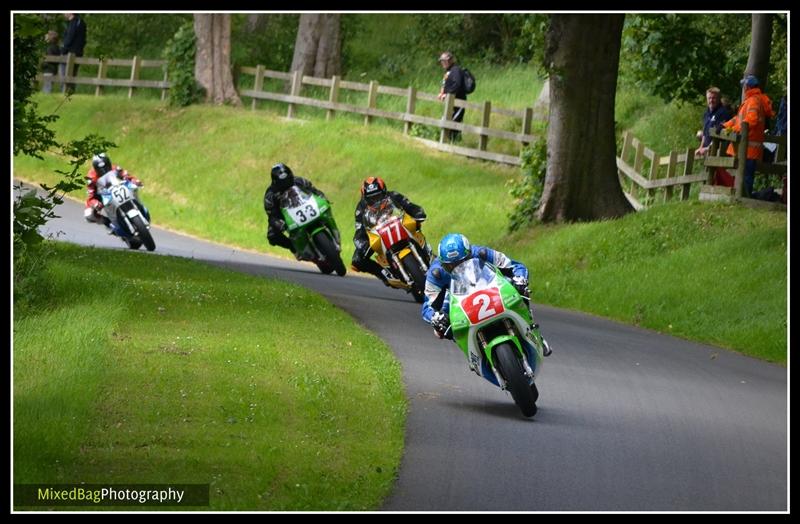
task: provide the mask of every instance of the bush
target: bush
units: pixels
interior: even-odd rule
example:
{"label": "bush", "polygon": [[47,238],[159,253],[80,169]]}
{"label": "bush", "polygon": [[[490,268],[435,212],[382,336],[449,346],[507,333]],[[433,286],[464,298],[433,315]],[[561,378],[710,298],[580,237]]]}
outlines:
{"label": "bush", "polygon": [[535,143],[524,148],[522,154],[521,178],[511,183],[510,195],[515,201],[514,207],[509,214],[509,232],[513,232],[524,226],[533,222],[539,206],[545,178],[547,165],[547,135],[546,130]]}
{"label": "bush", "polygon": [[175,106],[184,107],[199,101],[203,96],[204,90],[196,80],[194,70],[196,49],[195,42],[196,38],[192,21],[181,26],[175,34],[168,42],[162,54],[167,61],[166,67],[169,74],[169,79],[172,84],[169,93],[170,104]]}

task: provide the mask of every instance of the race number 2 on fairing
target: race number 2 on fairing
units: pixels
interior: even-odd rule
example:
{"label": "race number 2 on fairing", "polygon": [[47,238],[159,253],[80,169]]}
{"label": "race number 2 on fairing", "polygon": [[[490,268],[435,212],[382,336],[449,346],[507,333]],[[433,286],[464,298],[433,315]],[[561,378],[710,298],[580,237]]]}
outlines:
{"label": "race number 2 on fairing", "polygon": [[469,319],[470,323],[475,324],[492,317],[504,311],[503,303],[498,289],[484,289],[470,295],[461,301],[461,307],[465,312]]}

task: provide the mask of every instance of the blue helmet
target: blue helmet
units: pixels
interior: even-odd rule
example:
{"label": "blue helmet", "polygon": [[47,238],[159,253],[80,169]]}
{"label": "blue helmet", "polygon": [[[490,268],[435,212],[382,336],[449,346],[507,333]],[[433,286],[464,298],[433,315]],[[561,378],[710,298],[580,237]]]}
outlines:
{"label": "blue helmet", "polygon": [[443,237],[438,248],[438,254],[441,261],[446,270],[450,271],[454,267],[460,262],[467,259],[471,256],[471,247],[469,241],[463,234],[451,233]]}
{"label": "blue helmet", "polygon": [[748,88],[755,87],[759,85],[759,81],[756,75],[748,74],[739,82],[743,85]]}

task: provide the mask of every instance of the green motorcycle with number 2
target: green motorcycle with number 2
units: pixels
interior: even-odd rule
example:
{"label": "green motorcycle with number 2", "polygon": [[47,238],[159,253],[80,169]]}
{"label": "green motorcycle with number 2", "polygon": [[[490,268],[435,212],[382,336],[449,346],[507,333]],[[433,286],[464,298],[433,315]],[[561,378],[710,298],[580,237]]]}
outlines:
{"label": "green motorcycle with number 2", "polygon": [[509,392],[525,417],[533,417],[537,411],[538,389],[534,381],[542,369],[544,340],[533,320],[527,301],[502,274],[500,270],[487,262],[472,258],[455,267],[451,273],[452,278],[449,290],[449,318],[454,340],[468,358],[471,369],[493,384]]}
{"label": "green motorcycle with number 2", "polygon": [[330,204],[324,197],[307,193],[294,185],[281,196],[279,203],[289,237],[295,250],[295,255],[298,260],[306,260],[315,263],[322,273],[329,274],[334,271],[340,276],[345,276],[346,270],[340,254],[341,248],[339,231],[332,214]]}

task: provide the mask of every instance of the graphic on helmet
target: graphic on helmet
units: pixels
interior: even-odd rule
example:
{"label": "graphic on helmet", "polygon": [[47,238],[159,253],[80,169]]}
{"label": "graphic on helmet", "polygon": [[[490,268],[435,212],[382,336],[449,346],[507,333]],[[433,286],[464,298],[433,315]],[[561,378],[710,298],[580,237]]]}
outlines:
{"label": "graphic on helmet", "polygon": [[361,193],[368,205],[371,205],[385,198],[387,191],[385,183],[381,178],[369,176],[362,182]]}
{"label": "graphic on helmet", "polygon": [[106,153],[102,152],[93,156],[92,165],[96,173],[100,176],[105,174],[112,169],[112,165],[111,160]]}
{"label": "graphic on helmet", "polygon": [[451,233],[444,236],[439,244],[438,251],[439,257],[444,268],[449,272],[457,265],[471,256],[471,247],[469,241],[463,234]]}
{"label": "graphic on helmet", "polygon": [[281,191],[290,188],[294,183],[294,177],[293,173],[289,167],[282,163],[276,163],[271,169],[271,174],[272,184],[275,190]]}

